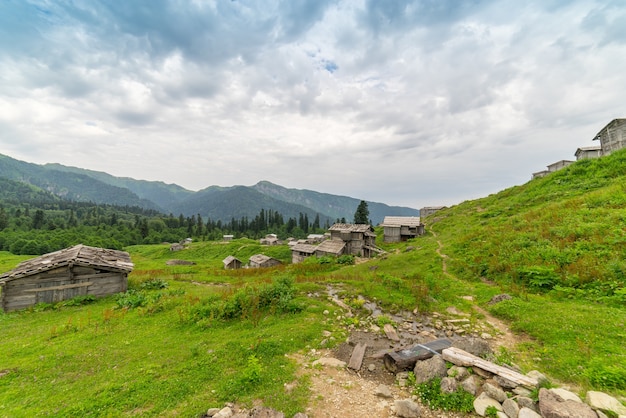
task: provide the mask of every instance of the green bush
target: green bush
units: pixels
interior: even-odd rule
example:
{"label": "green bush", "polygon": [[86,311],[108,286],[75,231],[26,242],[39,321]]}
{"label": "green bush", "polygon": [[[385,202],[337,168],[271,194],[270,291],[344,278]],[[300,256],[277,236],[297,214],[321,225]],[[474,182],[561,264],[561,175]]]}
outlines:
{"label": "green bush", "polygon": [[438,409],[446,411],[455,411],[469,413],[474,411],[473,403],[474,399],[473,395],[459,388],[456,392],[450,393],[445,393],[441,391],[441,378],[435,378],[428,382],[417,385],[417,392],[422,402],[431,409]]}

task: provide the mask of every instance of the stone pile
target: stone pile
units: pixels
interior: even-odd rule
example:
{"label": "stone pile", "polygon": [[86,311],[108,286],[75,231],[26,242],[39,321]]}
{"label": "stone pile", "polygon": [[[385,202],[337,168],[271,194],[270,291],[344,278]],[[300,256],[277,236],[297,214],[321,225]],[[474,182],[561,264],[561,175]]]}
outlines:
{"label": "stone pile", "polygon": [[[441,378],[441,391],[451,393],[461,388],[475,396],[474,405],[475,412],[481,416],[487,416],[490,410],[494,412],[498,418],[604,418],[613,417],[626,418],[626,407],[615,398],[605,393],[593,391],[587,392],[584,401],[574,393],[562,388],[539,389],[537,399],[537,390],[520,385],[476,367],[469,369],[463,366],[454,365],[450,368],[446,368],[446,362],[440,354],[429,359],[417,362],[413,371],[417,383],[424,383],[435,378]],[[533,371],[525,375],[541,383],[548,380],[539,372]],[[409,373],[405,372],[396,375],[400,385],[405,384]]]}

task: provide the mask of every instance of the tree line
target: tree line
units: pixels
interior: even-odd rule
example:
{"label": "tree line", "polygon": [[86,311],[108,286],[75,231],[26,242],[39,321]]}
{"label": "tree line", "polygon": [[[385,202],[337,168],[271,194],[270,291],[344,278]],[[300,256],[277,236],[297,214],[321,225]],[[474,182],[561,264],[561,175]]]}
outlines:
{"label": "tree line", "polygon": [[237,238],[244,237],[256,239],[272,233],[284,238],[290,237],[302,238],[311,233],[324,233],[330,226],[327,220],[321,225],[319,213],[311,220],[307,213],[300,213],[298,218],[286,218],[278,211],[262,209],[254,218],[243,217],[225,222],[221,220],[203,219],[200,214],[189,216],[171,214],[167,215],[138,207],[123,207],[111,205],[97,205],[90,203],[61,201],[43,203],[38,205],[10,203],[0,206],[0,250],[18,254],[38,255],[57,250],[81,243],[87,245],[118,249],[131,245],[176,242],[188,237],[198,240],[221,240],[224,235],[233,235]]}

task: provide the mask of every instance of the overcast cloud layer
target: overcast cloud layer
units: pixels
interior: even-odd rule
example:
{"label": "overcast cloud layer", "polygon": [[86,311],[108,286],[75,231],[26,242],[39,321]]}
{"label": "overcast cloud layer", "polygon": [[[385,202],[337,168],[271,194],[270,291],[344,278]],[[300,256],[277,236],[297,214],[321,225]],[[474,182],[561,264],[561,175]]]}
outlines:
{"label": "overcast cloud layer", "polygon": [[593,136],[612,119],[625,116],[624,95],[626,88],[626,6],[625,2],[553,0],[522,1],[444,0],[399,1],[259,0],[169,1],[63,0],[7,0],[0,2],[0,153],[38,164],[53,162],[139,179],[158,180],[196,190],[211,186],[252,185],[263,179],[291,188],[307,189],[410,207],[454,204],[527,182],[532,174],[561,159],[573,160],[576,148],[594,145]]}

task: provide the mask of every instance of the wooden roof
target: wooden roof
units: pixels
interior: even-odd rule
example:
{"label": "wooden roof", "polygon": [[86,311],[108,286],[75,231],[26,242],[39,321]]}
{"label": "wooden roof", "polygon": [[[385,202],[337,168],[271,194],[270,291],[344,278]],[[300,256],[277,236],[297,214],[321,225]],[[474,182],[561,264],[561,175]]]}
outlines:
{"label": "wooden roof", "polygon": [[618,119],[614,119],[608,123],[605,127],[600,130],[593,139],[594,140],[600,139],[605,130],[607,133],[610,128],[615,128],[620,126],[626,123],[626,119],[624,118],[616,118]]}
{"label": "wooden roof", "polygon": [[[258,264],[262,264],[272,259],[274,259],[273,258],[263,254],[257,254],[250,257],[249,262],[253,262]],[[278,261],[280,260],[275,260]]]}
{"label": "wooden roof", "polygon": [[312,254],[316,251],[317,245],[310,244],[304,243],[297,243],[291,247],[292,251],[297,251],[299,252]]}
{"label": "wooden roof", "polygon": [[421,225],[420,217],[414,217],[392,216],[385,216],[385,217],[381,226],[394,227],[401,227],[403,226],[416,227]]}
{"label": "wooden roof", "polygon": [[224,265],[229,265],[231,263],[236,260],[237,261],[241,262],[240,260],[235,257],[231,255],[222,260]]}
{"label": "wooden roof", "polygon": [[107,270],[118,271],[127,273],[132,271],[134,265],[131,261],[130,256],[127,252],[123,251],[86,246],[79,243],[79,245],[43,255],[39,257],[24,261],[11,271],[0,275],[0,281],[7,281],[68,265],[75,265],[99,268]]}
{"label": "wooden roof", "polygon": [[341,254],[346,244],[341,240],[326,240],[321,243],[317,246],[316,251],[321,251],[327,253],[337,254]]}
{"label": "wooden roof", "polygon": [[371,225],[367,224],[350,224],[336,223],[329,228],[330,231],[351,232],[365,232],[372,231]]}

